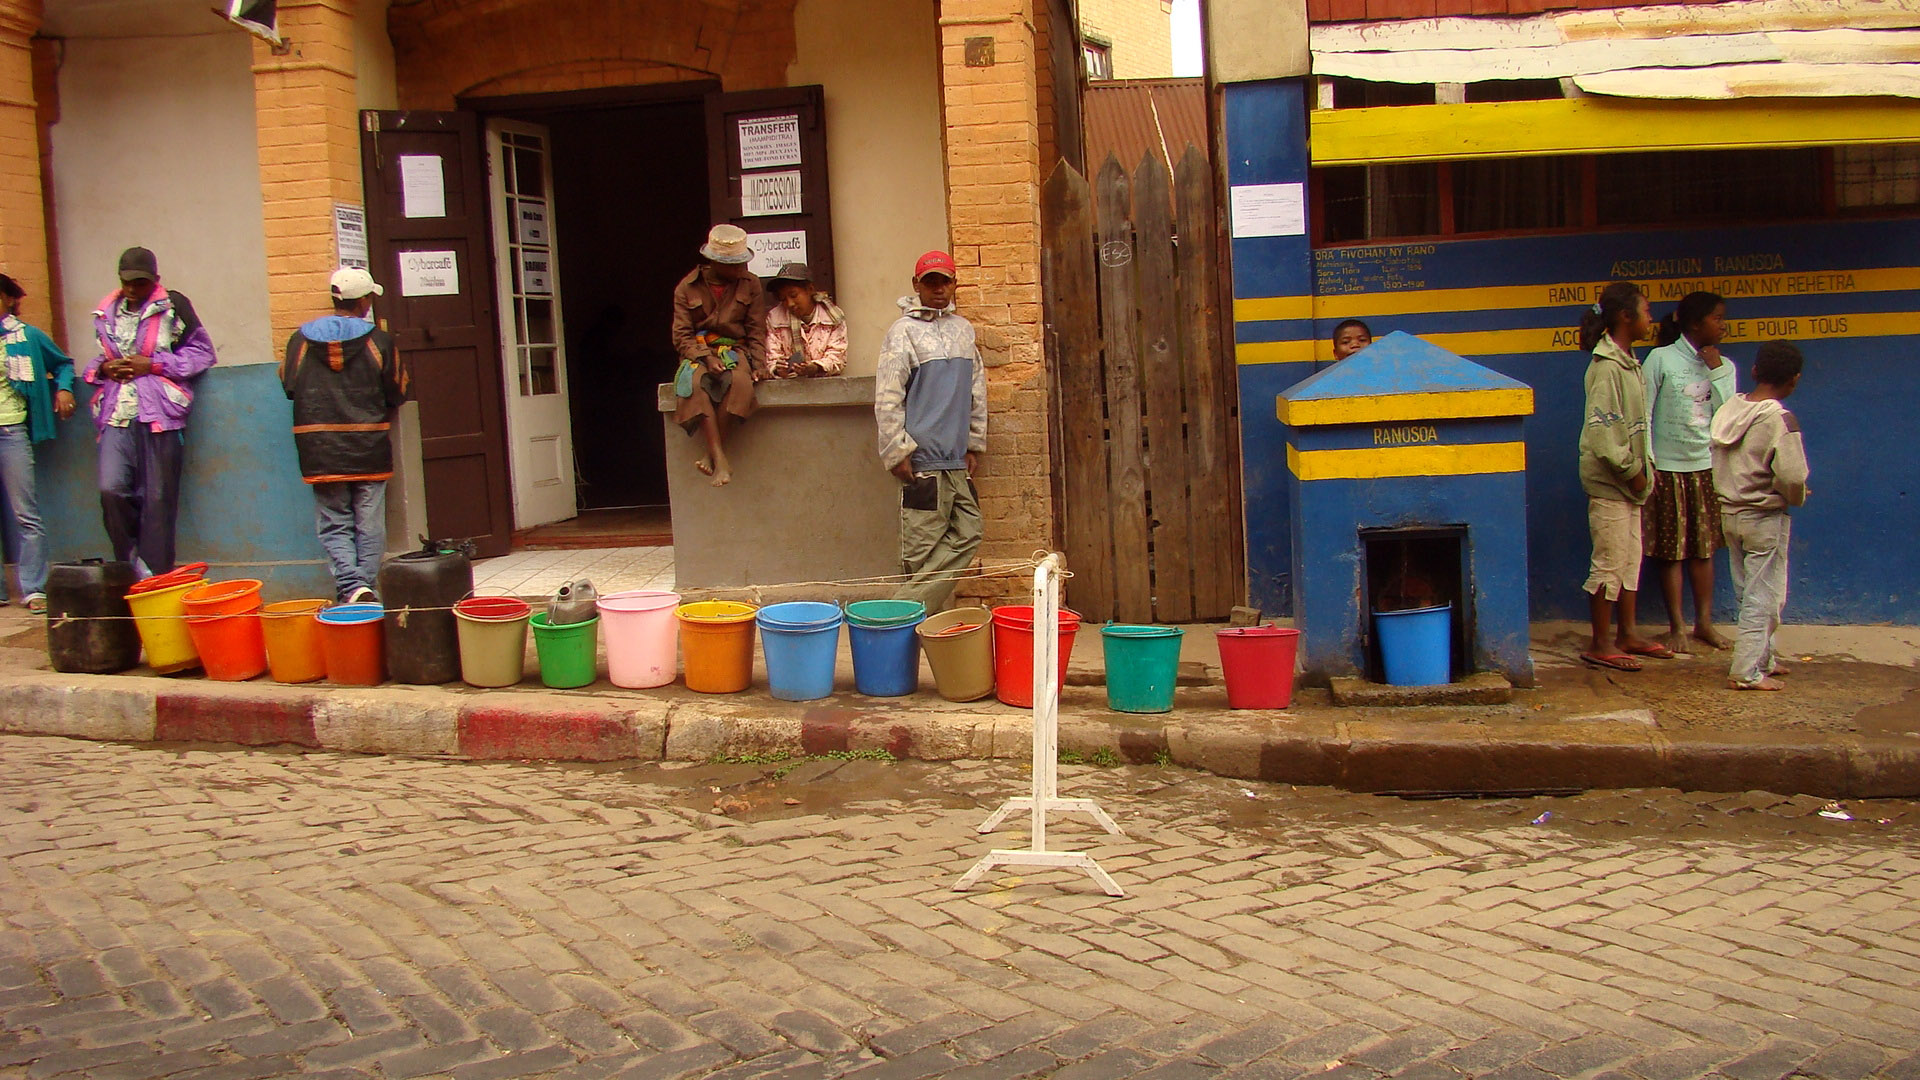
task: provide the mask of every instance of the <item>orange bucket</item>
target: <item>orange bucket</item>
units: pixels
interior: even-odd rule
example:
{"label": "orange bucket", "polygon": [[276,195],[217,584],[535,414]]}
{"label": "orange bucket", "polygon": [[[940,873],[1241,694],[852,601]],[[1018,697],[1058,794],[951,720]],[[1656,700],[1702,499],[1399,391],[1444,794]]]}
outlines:
{"label": "orange bucket", "polygon": [[330,682],[343,685],[374,686],[386,680],[383,613],[381,605],[370,603],[335,605],[315,615],[320,627],[327,677]]}
{"label": "orange bucket", "polygon": [[208,677],[218,681],[243,681],[254,678],[268,668],[259,615],[254,613],[208,616],[191,614],[187,619],[189,634]]}
{"label": "orange bucket", "polygon": [[314,616],[329,605],[330,601],[319,599],[287,601],[266,605],[261,612],[261,626],[270,674],[274,681],[282,683],[303,683],[325,678],[326,666],[320,626]]}
{"label": "orange bucket", "polygon": [[691,690],[704,693],[734,693],[746,690],[752,681],[756,607],[747,604],[719,601],[684,603],[677,610],[684,663],[685,684]]}
{"label": "orange bucket", "polygon": [[185,593],[182,599],[187,613],[192,616],[217,616],[253,613],[260,609],[260,594],[263,583],[255,579],[237,579],[226,581],[205,583]]}

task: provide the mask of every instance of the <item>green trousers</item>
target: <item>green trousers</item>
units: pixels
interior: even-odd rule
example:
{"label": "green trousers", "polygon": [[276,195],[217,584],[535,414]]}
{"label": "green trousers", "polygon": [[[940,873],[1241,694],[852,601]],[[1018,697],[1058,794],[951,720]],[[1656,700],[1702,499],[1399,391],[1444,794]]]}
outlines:
{"label": "green trousers", "polygon": [[913,576],[893,594],[895,599],[922,601],[929,613],[945,609],[954,592],[954,575],[969,566],[981,543],[983,533],[981,512],[972,483],[964,470],[949,470],[917,475],[914,481],[903,487],[900,532],[901,573]]}

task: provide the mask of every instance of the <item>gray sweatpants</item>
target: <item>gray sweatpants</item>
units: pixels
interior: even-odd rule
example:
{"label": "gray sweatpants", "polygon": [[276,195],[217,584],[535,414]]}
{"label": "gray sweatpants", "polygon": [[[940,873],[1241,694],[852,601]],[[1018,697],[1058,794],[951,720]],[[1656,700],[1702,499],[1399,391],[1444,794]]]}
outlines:
{"label": "gray sweatpants", "polygon": [[1790,518],[1786,510],[1741,509],[1722,513],[1723,530],[1730,553],[1732,577],[1739,608],[1737,634],[1730,670],[1730,679],[1747,685],[1768,676],[1776,661],[1775,638],[1787,597]]}
{"label": "gray sweatpants", "polygon": [[894,599],[919,600],[930,614],[943,609],[951,599],[955,583],[954,574],[969,567],[983,536],[982,519],[973,484],[964,470],[946,470],[916,475],[915,481],[903,487],[899,538],[902,572],[913,577],[895,592]]}

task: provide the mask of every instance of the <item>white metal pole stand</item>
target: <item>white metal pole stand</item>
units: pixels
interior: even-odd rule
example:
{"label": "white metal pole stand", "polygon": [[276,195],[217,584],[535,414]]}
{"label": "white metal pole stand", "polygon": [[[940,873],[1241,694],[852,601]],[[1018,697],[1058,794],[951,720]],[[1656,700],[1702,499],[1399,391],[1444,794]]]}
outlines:
{"label": "white metal pole stand", "polygon": [[1032,773],[1032,795],[1009,799],[983,822],[977,831],[987,834],[1012,814],[1024,810],[1031,812],[1031,842],[1028,849],[995,849],[981,859],[952,886],[955,891],[966,891],[991,869],[1007,866],[1032,866],[1083,869],[1109,896],[1124,897],[1124,892],[1089,853],[1047,850],[1047,814],[1051,811],[1088,813],[1110,834],[1123,835],[1121,828],[1090,798],[1059,798],[1057,791],[1058,699],[1060,686],[1058,625],[1062,572],[1060,555],[1049,554],[1034,571],[1034,617]]}

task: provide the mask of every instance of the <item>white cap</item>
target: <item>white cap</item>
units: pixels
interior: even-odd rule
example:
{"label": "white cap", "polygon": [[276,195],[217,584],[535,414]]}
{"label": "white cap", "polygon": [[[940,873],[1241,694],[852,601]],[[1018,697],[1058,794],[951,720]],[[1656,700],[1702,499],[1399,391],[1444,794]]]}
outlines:
{"label": "white cap", "polygon": [[368,271],[357,267],[341,267],[332,275],[330,283],[332,297],[337,299],[348,300],[356,300],[371,294],[377,296],[385,294],[383,287],[376,283]]}

